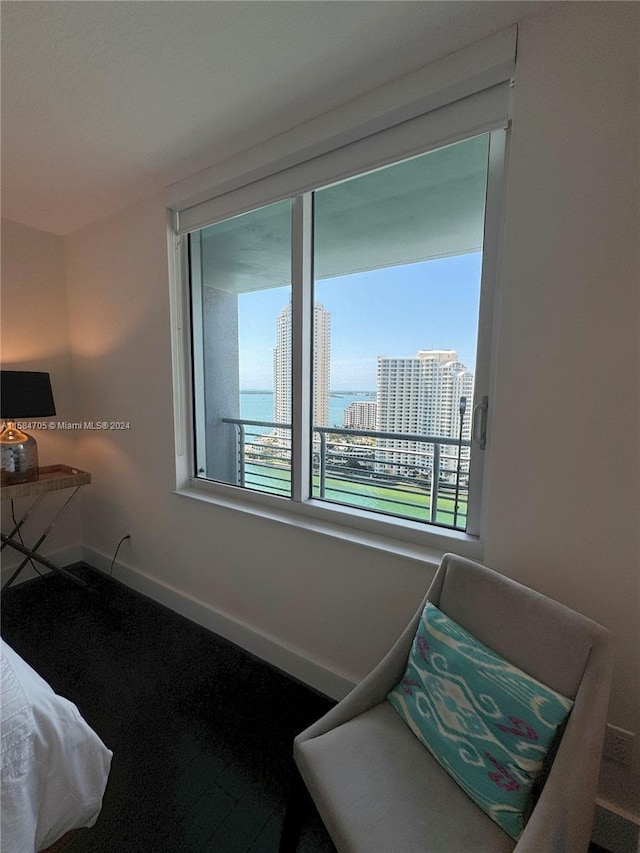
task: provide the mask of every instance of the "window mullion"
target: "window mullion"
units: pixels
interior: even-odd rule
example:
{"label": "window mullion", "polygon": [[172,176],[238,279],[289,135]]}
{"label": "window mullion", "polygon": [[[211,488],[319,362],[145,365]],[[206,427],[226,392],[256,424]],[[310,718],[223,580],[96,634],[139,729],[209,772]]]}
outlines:
{"label": "window mullion", "polygon": [[292,341],[291,354],[292,398],[291,473],[292,483],[291,496],[294,501],[301,502],[308,500],[310,492],[311,448],[312,434],[311,411],[312,377],[311,373],[312,355],[312,339],[313,295],[312,288],[313,250],[313,196],[311,192],[293,198],[292,213]]}

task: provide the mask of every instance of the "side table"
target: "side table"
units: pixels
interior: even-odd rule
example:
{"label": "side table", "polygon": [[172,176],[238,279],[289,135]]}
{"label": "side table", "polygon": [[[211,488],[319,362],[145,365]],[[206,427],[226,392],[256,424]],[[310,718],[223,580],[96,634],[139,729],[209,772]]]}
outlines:
{"label": "side table", "polygon": [[[22,497],[34,497],[33,501],[18,521],[14,521],[14,526],[10,534],[1,533],[1,550],[8,546],[24,555],[24,559],[2,587],[3,589],[11,584],[32,559],[50,570],[62,574],[73,582],[82,586],[87,586],[86,582],[51,561],[37,552],[55,525],[58,519],[76,496],[82,487],[91,482],[91,474],[76,468],[63,465],[40,467],[38,480],[4,487],[1,491],[2,501]],[[63,489],[73,489],[71,496],[63,503],[33,547],[27,546],[16,536],[34,510],[49,493]]]}

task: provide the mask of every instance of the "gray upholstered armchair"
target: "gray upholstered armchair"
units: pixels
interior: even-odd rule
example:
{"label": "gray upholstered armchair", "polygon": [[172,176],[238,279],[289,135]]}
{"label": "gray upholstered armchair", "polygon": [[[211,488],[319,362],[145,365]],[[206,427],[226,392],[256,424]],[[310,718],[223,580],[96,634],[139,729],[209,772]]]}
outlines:
{"label": "gray upholstered armchair", "polygon": [[[516,853],[581,853],[588,849],[608,703],[612,665],[609,635],[604,628],[558,603],[480,565],[453,555],[445,555],[425,598],[478,639],[529,674],[575,702],[543,788],[519,841],[514,841],[476,805],[429,753],[385,698],[402,677],[424,604],[386,657],[343,701],[295,739],[294,757],[301,776],[339,852],[344,853]],[[295,815],[287,814],[281,851],[295,846]]]}

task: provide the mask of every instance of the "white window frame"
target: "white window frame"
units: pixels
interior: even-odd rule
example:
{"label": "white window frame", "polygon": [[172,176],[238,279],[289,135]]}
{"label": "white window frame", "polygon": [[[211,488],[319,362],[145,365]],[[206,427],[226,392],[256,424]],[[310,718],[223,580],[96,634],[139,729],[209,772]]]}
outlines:
{"label": "white window frame", "polygon": [[[483,476],[491,449],[491,405],[488,410],[486,450],[472,453],[468,506],[467,533],[314,499],[310,495],[311,423],[310,328],[313,293],[312,270],[312,191],[334,182],[486,132],[490,135],[480,309],[475,380],[475,400],[492,399],[495,382],[496,339],[508,130],[508,114],[495,118],[505,100],[504,88],[511,83],[512,61],[495,61],[486,87],[474,82],[471,96],[462,95],[455,101],[397,124],[388,115],[382,129],[371,134],[351,132],[341,148],[328,141],[317,157],[301,153],[292,165],[288,161],[283,169],[245,169],[245,178],[219,179],[209,198],[194,193],[193,179],[188,180],[183,202],[175,201],[176,189],[171,189],[168,216],[168,233],[173,347],[177,493],[297,526],[399,553],[407,549],[437,556],[448,550],[480,559],[483,555],[482,527],[486,509],[487,476]],[[193,338],[186,235],[203,227],[286,198],[292,198],[292,498],[268,494],[199,478],[195,469],[194,432],[196,428],[190,389],[197,385],[199,366],[193,349],[199,345]],[[510,40],[502,38],[503,49]]]}

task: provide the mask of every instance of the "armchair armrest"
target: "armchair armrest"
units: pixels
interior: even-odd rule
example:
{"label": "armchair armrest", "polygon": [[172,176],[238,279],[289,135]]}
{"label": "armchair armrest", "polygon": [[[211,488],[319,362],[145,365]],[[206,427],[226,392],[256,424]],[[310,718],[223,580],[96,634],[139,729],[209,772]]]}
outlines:
{"label": "armchair armrest", "polygon": [[326,714],[295,738],[295,745],[319,736],[343,724],[385,700],[388,693],[398,682],[404,673],[412,642],[415,635],[424,606],[424,601],[407,627],[388,653],[381,661],[351,692]]}
{"label": "armchair armrest", "polygon": [[607,716],[609,691],[612,672],[612,650],[606,639],[608,632],[601,628],[601,637],[596,638],[592,647],[584,676],[575,699],[575,704],[545,785],[522,835],[515,848],[516,853],[580,853],[588,850],[595,807],[596,790]]}

